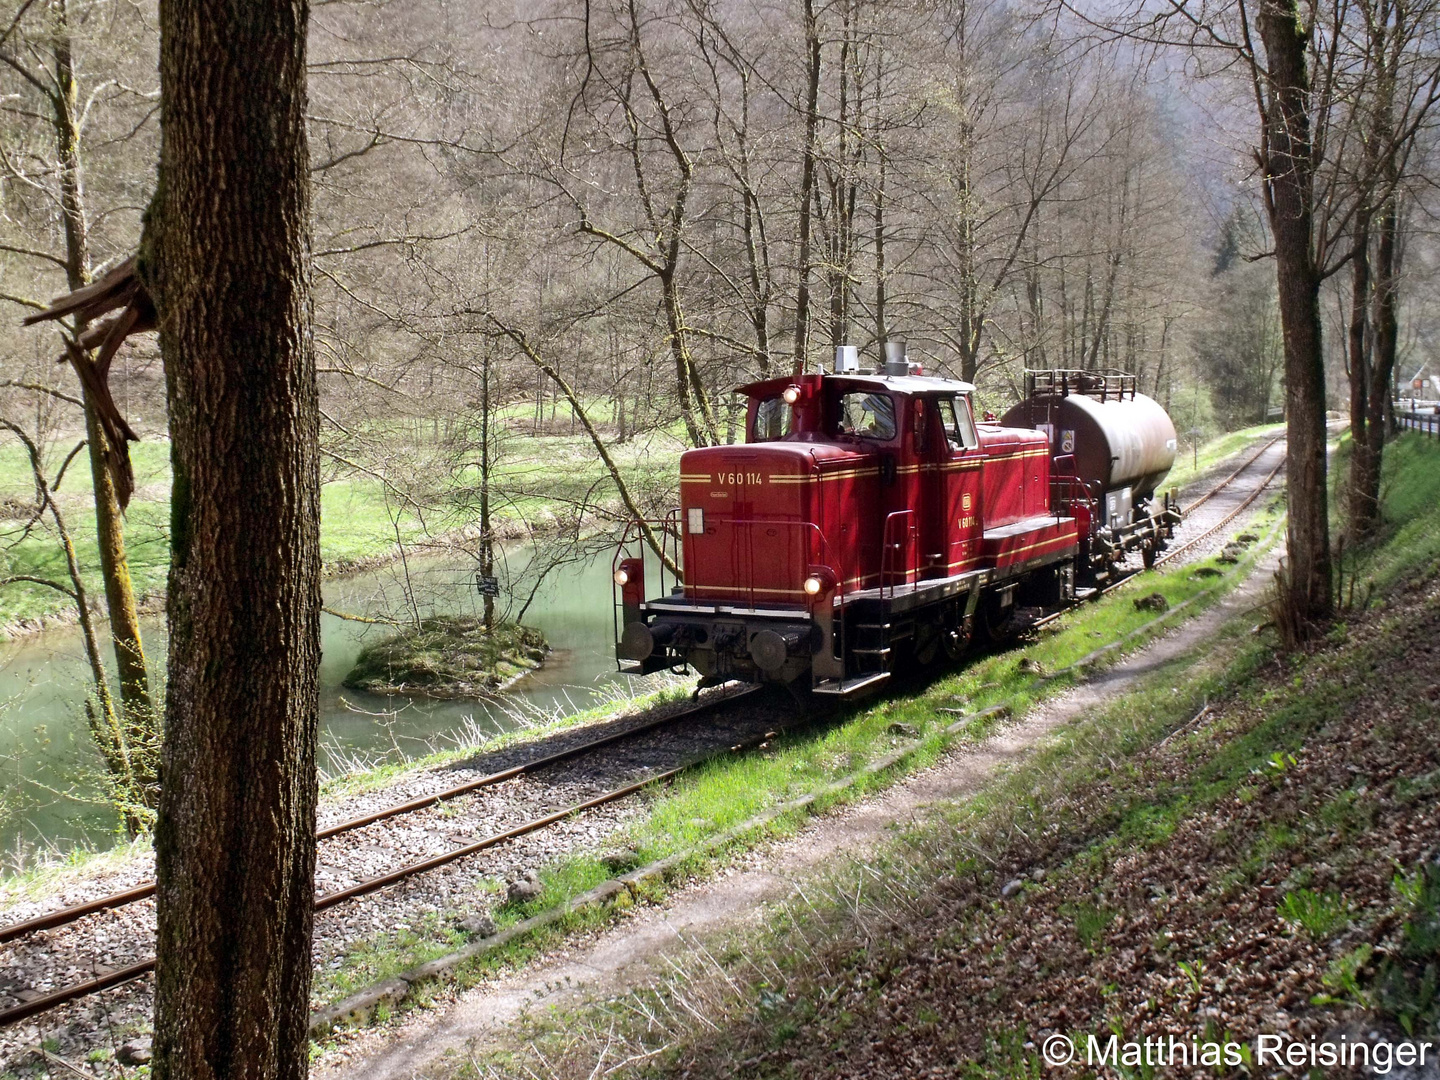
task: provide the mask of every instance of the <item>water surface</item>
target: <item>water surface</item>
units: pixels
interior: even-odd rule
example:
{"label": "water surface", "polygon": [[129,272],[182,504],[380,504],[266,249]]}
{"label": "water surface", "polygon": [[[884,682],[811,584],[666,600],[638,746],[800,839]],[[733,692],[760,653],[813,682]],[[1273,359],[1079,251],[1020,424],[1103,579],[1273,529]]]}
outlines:
{"label": "water surface", "polygon": [[[545,631],[554,651],[540,670],[523,677],[501,701],[440,701],[368,695],[340,686],[365,642],[393,633],[393,628],[322,616],[321,767],[331,775],[349,766],[417,756],[452,743],[457,733],[506,730],[517,725],[517,713],[570,713],[592,705],[615,682],[609,554],[555,571],[530,607],[524,621]],[[0,852],[11,853],[22,847],[65,851],[80,845],[105,847],[115,840],[116,817],[101,797],[100,762],[91,742],[81,706],[89,677],[78,628],[62,627],[0,645]],[[414,609],[422,613],[479,614],[473,566],[458,558],[428,557],[400,564],[325,584],[325,606],[353,614],[392,617]],[[152,671],[164,671],[164,620],[146,619],[143,630]],[[521,549],[509,553],[513,565],[527,557]],[[102,636],[107,663],[112,660],[108,636]]]}

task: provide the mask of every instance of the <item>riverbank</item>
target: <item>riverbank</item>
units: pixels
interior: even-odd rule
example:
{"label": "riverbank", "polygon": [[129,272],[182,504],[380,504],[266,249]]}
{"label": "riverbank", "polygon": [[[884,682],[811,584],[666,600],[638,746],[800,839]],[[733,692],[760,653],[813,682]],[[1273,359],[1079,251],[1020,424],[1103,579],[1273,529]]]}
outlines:
{"label": "riverbank", "polygon": [[[451,747],[413,758],[371,766],[323,780],[320,791],[322,814],[336,815],[349,801],[382,792],[390,799],[397,790],[442,784],[445,771],[471,758],[498,753],[532,741],[540,741],[573,729],[617,722],[679,706],[692,691],[691,679],[670,678],[637,694],[618,694],[591,708],[498,733],[456,731]],[[147,877],[154,868],[149,835],[102,850],[77,849],[61,857],[21,869],[7,868],[0,872],[0,923],[28,918],[52,899],[66,906],[129,887]]]}

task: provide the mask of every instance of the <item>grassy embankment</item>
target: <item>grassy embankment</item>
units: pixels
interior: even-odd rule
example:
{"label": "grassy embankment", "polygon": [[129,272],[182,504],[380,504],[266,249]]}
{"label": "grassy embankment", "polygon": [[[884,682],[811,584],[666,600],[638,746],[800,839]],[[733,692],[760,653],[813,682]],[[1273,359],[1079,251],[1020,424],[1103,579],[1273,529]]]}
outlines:
{"label": "grassy embankment", "polygon": [[[593,490],[602,502],[610,497],[604,471],[585,435],[524,435],[523,419],[515,418],[516,433],[507,439],[504,459],[496,468],[495,488],[508,494],[496,500],[496,529],[502,532],[522,519],[543,520],[549,499],[580,499]],[[396,547],[396,527],[407,544],[427,539],[421,524],[413,514],[400,509],[379,480],[359,473],[327,481],[322,488],[321,554],[329,572],[343,572],[390,556]],[[163,593],[169,560],[169,444],[161,440],[151,438],[131,446],[137,491],[126,515],[126,540],[136,595],[142,599]],[[83,455],[70,464],[57,498],[68,523],[91,593],[101,596],[88,460]],[[621,466],[643,486],[673,485],[680,444],[664,433],[647,442],[633,441],[611,448]],[[20,583],[0,589],[0,626],[69,616],[70,600],[44,587]],[[48,518],[44,528],[6,549],[6,572],[44,577],[68,583],[62,550],[48,530]],[[33,483],[24,449],[12,442],[0,446],[0,501],[23,506],[33,500]],[[435,451],[433,444],[413,446],[410,456],[420,463]],[[472,521],[446,523],[442,514],[429,523],[432,529],[458,528]],[[61,458],[47,463],[52,473]]]}
{"label": "grassy embankment", "polygon": [[[1086,1036],[1236,1042],[1244,1069],[1206,1069],[1208,1075],[1251,1071],[1259,1033],[1349,1041],[1372,1029],[1435,1039],[1440,1018],[1440,867],[1433,844],[1440,833],[1440,676],[1434,667],[1440,628],[1440,445],[1406,435],[1387,454],[1384,494],[1387,534],[1355,563],[1373,598],[1365,610],[1346,611],[1324,642],[1303,654],[1281,655],[1272,632],[1253,629],[1264,614],[1241,614],[1201,649],[1170,661],[1125,695],[1065,726],[1054,740],[970,799],[946,804],[865,859],[833,868],[768,917],[763,928],[699,948],[644,990],[555,1016],[531,1017],[505,1035],[507,1049],[445,1062],[436,1072],[562,1076],[682,1073],[694,1077],[928,1074],[1032,1078],[1046,1071],[1039,1050],[1050,1033],[1068,1034],[1084,1051]],[[910,717],[929,694],[888,708]]]}
{"label": "grassy embankment", "polygon": [[[1023,649],[987,656],[960,670],[876,705],[858,707],[816,729],[781,736],[765,753],[723,759],[693,771],[653,800],[646,814],[603,853],[589,852],[541,869],[542,895],[526,904],[499,906],[494,912],[499,929],[561,905],[625,869],[693,851],[674,871],[680,875],[710,872],[740,851],[766,839],[792,833],[805,818],[805,812],[786,813],[719,849],[702,850],[716,837],[784,803],[851,776],[905,742],[916,740],[916,749],[897,767],[858,779],[845,792],[830,795],[809,810],[854,799],[893,782],[900,774],[929,765],[954,744],[980,743],[1003,718],[992,707],[1016,713],[1079,682],[1085,672],[1112,661],[1120,650],[1095,658],[1094,651],[1122,641],[1133,646],[1175,624],[1182,612],[1160,620],[1134,606],[1140,591],[1131,588],[1072,612]],[[316,999],[329,1004],[369,984],[451,951],[468,940],[450,912],[418,919],[403,932],[359,943],[340,965],[317,977]],[[1173,610],[1187,604],[1186,617],[1204,609],[1236,583],[1276,538],[1280,516],[1272,507],[1247,527],[1264,538],[1235,566],[1207,562],[1146,577],[1144,593],[1160,592]],[[610,912],[589,910],[571,914],[547,931],[467,966],[459,977],[462,984],[526,960],[562,934],[609,917]],[[976,715],[958,735],[946,731],[961,713]]]}

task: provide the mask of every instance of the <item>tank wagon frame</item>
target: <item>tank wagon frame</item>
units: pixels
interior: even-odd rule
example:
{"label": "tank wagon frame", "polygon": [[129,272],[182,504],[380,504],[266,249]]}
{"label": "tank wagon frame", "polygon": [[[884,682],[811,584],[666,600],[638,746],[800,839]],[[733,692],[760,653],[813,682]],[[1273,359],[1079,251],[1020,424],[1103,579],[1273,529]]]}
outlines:
{"label": "tank wagon frame", "polygon": [[[774,682],[840,697],[861,693],[888,679],[900,662],[959,658],[976,637],[1004,637],[1017,606],[1058,609],[1086,595],[1130,551],[1158,551],[1178,518],[1170,499],[1152,503],[1166,440],[1173,460],[1174,431],[1163,411],[1122,379],[1097,385],[1066,373],[1034,373],[1026,394],[1036,422],[975,420],[970,384],[925,376],[905,360],[891,361],[884,374],[860,374],[842,348],[835,372],[767,380],[738,388],[747,398],[746,443],[689,450],[681,457],[681,506],[650,526],[679,575],[662,565],[648,576],[639,521],[628,530],[615,557],[617,661],[622,672],[644,674],[689,664],[710,684],[732,680]],[[1117,444],[1126,424],[1108,413],[1118,407],[1151,422],[1147,401],[1164,421],[1143,437],[1140,452]],[[1091,441],[1110,440],[1092,453]]]}

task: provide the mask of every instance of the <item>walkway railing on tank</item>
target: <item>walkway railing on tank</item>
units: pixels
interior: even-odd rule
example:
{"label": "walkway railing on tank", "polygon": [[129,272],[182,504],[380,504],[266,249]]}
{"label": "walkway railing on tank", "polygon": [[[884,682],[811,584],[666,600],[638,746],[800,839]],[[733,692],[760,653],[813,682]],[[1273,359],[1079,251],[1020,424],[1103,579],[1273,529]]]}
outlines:
{"label": "walkway railing on tank", "polygon": [[1032,399],[1038,396],[1066,396],[1074,394],[1096,397],[1100,400],[1134,398],[1138,391],[1138,383],[1136,375],[1115,371],[1092,371],[1073,369],[1027,369],[1025,373],[1026,399]]}

